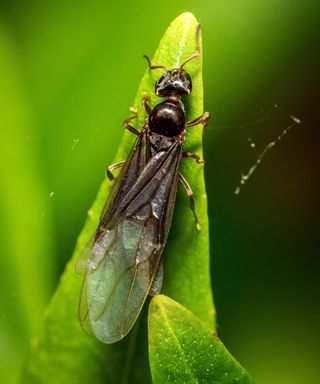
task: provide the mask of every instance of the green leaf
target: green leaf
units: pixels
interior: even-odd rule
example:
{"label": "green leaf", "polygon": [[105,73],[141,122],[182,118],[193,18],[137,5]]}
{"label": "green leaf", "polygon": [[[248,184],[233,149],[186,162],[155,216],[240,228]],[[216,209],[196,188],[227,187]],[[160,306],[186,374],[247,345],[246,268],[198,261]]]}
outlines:
{"label": "green leaf", "polygon": [[[111,182],[104,180],[96,199],[88,213],[88,219],[79,237],[75,251],[62,276],[60,283],[46,312],[43,328],[38,337],[33,340],[30,355],[21,382],[54,383],[58,382],[79,383],[93,382],[98,383],[132,383],[151,382],[147,358],[146,316],[142,315],[140,322],[123,341],[112,345],[105,345],[90,337],[81,330],[77,316],[77,307],[82,278],[74,273],[75,263],[82,249],[96,228],[101,210],[110,190]],[[197,211],[201,225],[201,232],[196,232],[193,216],[188,206],[189,203],[184,190],[179,189],[173,223],[169,240],[165,250],[165,274],[163,291],[179,301],[198,316],[210,327],[214,328],[214,311],[211,290],[209,268],[209,249],[207,203],[202,166],[189,159],[183,160],[182,171],[194,190]],[[153,59],[153,63],[172,68],[196,51],[195,34],[197,22],[192,14],[186,13],[175,19],[166,32]],[[185,101],[188,121],[203,113],[203,94],[201,68],[201,58],[197,58],[186,65],[185,69],[189,71],[193,80],[193,92]],[[151,97],[151,107],[162,100],[154,95],[154,84],[161,74],[161,70],[151,71],[147,70],[140,84],[134,105],[138,109],[139,117],[136,126],[141,127],[146,116],[141,107],[141,100],[145,92]],[[186,148],[202,156],[202,126],[196,126],[187,131]],[[115,161],[125,159],[134,139],[131,133],[125,132],[119,149]]]}
{"label": "green leaf", "polygon": [[247,373],[230,354],[216,335],[205,326],[200,320],[184,307],[164,295],[158,295],[153,298],[150,304],[148,321],[149,333],[149,352],[152,377],[154,384],[188,383],[206,383],[229,384],[233,383],[244,384],[254,383]]}
{"label": "green leaf", "polygon": [[1,218],[0,229],[1,256],[0,261],[0,281],[1,303],[0,326],[0,362],[1,382],[10,383],[17,377],[23,363],[24,357],[29,345],[30,336],[37,330],[42,320],[43,311],[52,291],[53,283],[50,273],[53,265],[48,215],[43,216],[46,205],[46,195],[36,164],[34,139],[34,117],[27,101],[27,94],[19,61],[18,48],[5,19],[0,14],[0,50],[1,54],[0,65],[0,103],[1,107],[0,120],[1,134],[0,147],[0,178],[1,182],[0,191]]}

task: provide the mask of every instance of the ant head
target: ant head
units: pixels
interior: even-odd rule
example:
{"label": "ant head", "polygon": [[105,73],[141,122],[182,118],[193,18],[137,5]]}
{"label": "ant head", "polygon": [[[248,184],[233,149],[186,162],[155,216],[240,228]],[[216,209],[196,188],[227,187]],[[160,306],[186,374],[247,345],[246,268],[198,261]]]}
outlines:
{"label": "ant head", "polygon": [[155,93],[161,97],[176,96],[181,97],[190,94],[192,90],[192,85],[191,76],[183,68],[188,62],[200,56],[201,54],[201,50],[199,40],[200,24],[198,24],[196,29],[195,38],[197,47],[197,51],[190,56],[181,63],[179,67],[174,69],[170,70],[161,65],[152,65],[150,58],[144,54],[144,58],[148,61],[150,71],[151,70],[156,69],[161,69],[165,71],[165,72],[157,82],[155,85]]}
{"label": "ant head", "polygon": [[176,67],[176,69],[166,71],[157,82],[155,85],[155,92],[158,96],[162,97],[173,96],[184,96],[190,94],[192,87],[192,83],[190,75],[184,70]]}

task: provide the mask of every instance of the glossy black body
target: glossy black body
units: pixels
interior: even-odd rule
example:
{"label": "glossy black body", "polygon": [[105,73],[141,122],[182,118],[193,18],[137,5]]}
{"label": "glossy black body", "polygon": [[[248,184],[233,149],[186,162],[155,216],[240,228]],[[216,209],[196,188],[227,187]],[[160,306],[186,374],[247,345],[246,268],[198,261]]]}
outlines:
{"label": "glossy black body", "polygon": [[185,114],[183,105],[180,100],[169,99],[155,106],[151,113],[149,117],[149,127],[152,132],[163,135],[169,137],[174,137],[180,134],[184,130],[185,122]]}

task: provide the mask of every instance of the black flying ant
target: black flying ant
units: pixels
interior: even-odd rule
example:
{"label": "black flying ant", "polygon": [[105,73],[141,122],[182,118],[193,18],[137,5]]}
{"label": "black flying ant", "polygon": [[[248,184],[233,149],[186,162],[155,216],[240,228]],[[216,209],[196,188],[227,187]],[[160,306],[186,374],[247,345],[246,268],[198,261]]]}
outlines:
{"label": "black flying ant", "polygon": [[148,104],[148,98],[143,98],[142,104],[148,116],[140,132],[129,124],[137,115],[132,116],[124,121],[124,127],[138,136],[126,160],[110,166],[107,172],[110,179],[114,179],[112,172],[117,168],[122,167],[102,212],[97,230],[83,253],[90,253],[86,263],[79,307],[79,317],[82,327],[89,333],[93,334],[103,343],[112,343],[120,340],[129,332],[138,316],[148,293],[155,295],[161,290],[163,276],[162,253],[169,233],[179,179],[187,192],[198,230],[199,224],[194,208],[193,193],[187,181],[179,171],[182,157],[190,157],[200,163],[200,157],[190,152],[184,152],[185,129],[199,124],[205,124],[210,116],[208,112],[193,120],[186,122],[185,109],[180,97],[189,95],[192,89],[192,79],[184,67],[188,62],[200,56],[201,52],[199,41],[200,25],[196,30],[196,39],[197,51],[189,57],[177,68],[169,70],[160,65],[153,65],[146,55],[150,70],[161,69],[165,71],[155,85],[155,94],[166,99],[152,108]]}

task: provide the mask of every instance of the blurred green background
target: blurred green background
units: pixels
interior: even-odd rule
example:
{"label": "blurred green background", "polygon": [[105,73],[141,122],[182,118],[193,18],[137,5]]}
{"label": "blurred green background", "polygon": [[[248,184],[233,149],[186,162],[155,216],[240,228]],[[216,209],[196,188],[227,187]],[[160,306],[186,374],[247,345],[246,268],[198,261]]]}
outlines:
{"label": "blurred green background", "polygon": [[[219,333],[226,346],[259,383],[320,383],[319,362],[319,185],[320,144],[319,121],[319,88],[316,82],[319,70],[319,1],[313,1],[195,1],[145,1],[109,2],[96,0],[90,1],[49,1],[0,1],[0,127],[1,131],[0,172],[1,241],[0,276],[1,301],[0,324],[0,382],[7,383],[17,376],[32,337],[41,323],[42,313],[52,294],[66,262],[70,256],[90,205],[104,176],[105,167],[112,161],[122,134],[122,121],[127,115],[146,65],[142,58],[143,52],[152,55],[165,29],[174,18],[184,11],[193,12],[203,25],[204,58],[205,109],[211,111],[213,116],[205,135],[206,173],[211,228],[212,278],[218,315]],[[292,123],[290,115],[298,116],[304,123],[294,127],[269,154],[238,196],[233,193],[241,175],[248,170],[266,144],[275,138]],[[248,138],[254,141],[256,148],[251,148]],[[274,102],[282,108],[273,108]]]}

